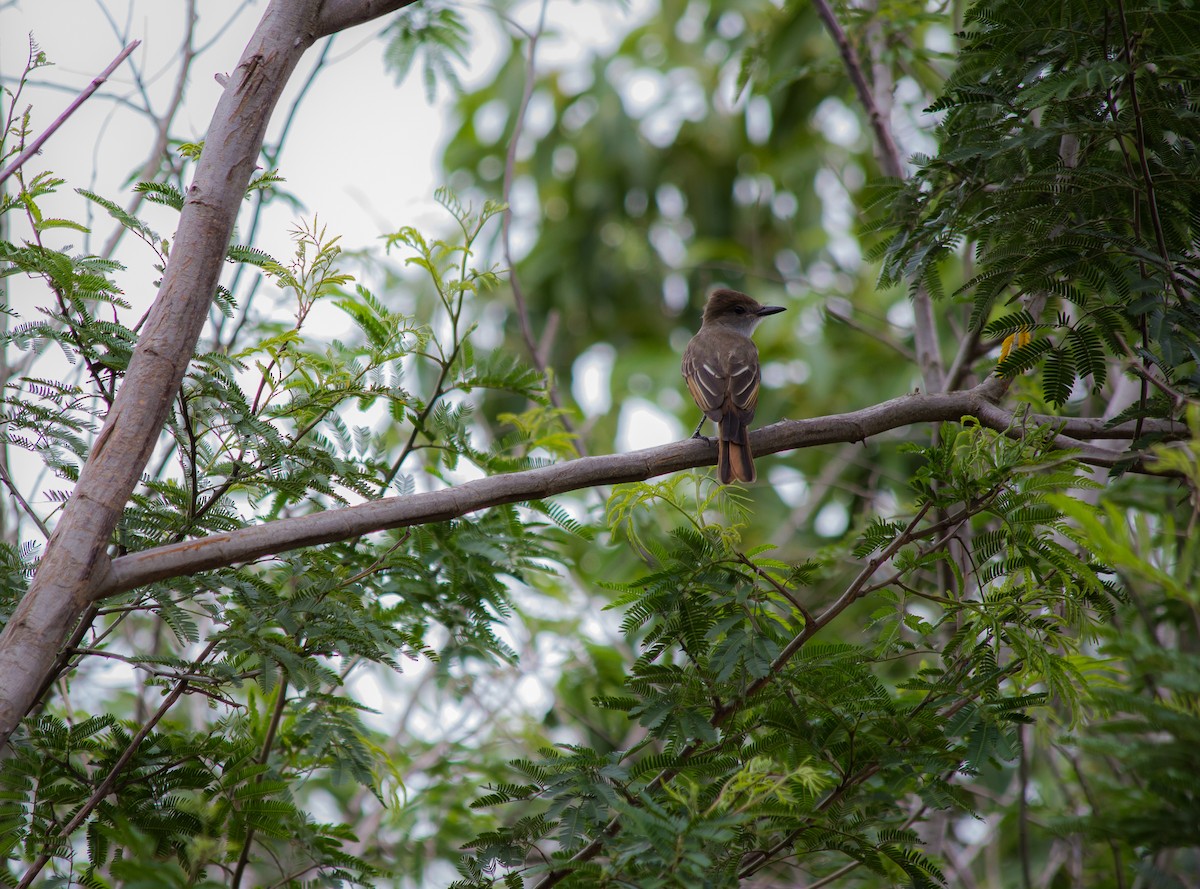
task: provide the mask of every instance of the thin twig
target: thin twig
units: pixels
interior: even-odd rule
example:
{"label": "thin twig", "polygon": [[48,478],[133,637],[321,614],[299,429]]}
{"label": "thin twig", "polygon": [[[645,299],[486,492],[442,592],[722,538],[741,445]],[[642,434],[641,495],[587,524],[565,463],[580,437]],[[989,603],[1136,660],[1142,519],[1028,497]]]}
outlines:
{"label": "thin twig", "polygon": [[891,349],[908,361],[916,363],[917,357],[910,349],[885,333],[871,329],[857,320],[848,312],[844,312],[834,306],[833,300],[825,306],[826,316],[875,340]]}
{"label": "thin twig", "polygon": [[[1062,746],[1055,745],[1059,751],[1071,766],[1082,791],[1092,812],[1097,813],[1103,811],[1103,803],[1096,798],[1092,791],[1089,781],[1084,774],[1078,758],[1072,755]],[[1118,889],[1126,889],[1126,885],[1120,845],[1115,837],[1109,836],[1106,841],[1110,849],[1113,861],[1113,872]]]}
{"label": "thin twig", "polygon": [[[804,828],[791,832],[772,848],[760,853],[759,857],[739,871],[739,877],[744,879],[754,874],[773,859],[781,850],[791,847]],[[852,861],[839,869],[808,885],[803,889],[818,889],[832,884],[846,874],[851,872],[862,864],[858,861]],[[928,807],[921,804],[901,825],[899,830],[908,830],[924,813]],[[817,808],[823,812],[835,799],[831,798],[826,800]]]}
{"label": "thin twig", "polygon": [[807,626],[813,623],[812,615],[803,603],[796,597],[794,593],[763,569],[749,559],[742,553],[738,551],[737,556],[740,561],[754,571],[757,575],[768,583],[799,611]]}
{"label": "thin twig", "polygon": [[95,77],[91,82],[46,129],[43,133],[29,144],[7,168],[0,172],[0,183],[2,183],[33,157],[56,130],[91,96],[140,44],[141,40],[135,40],[123,49],[104,71]]}
{"label": "thin twig", "polygon": [[[507,150],[502,189],[502,200],[508,204],[515,175],[516,154],[528,106],[531,99],[536,73],[536,48],[544,26],[547,0],[542,0],[538,23],[533,32],[527,34],[528,48],[523,89]],[[527,303],[515,269],[511,247],[510,236],[512,211],[510,206],[503,212],[501,233],[503,250],[510,273],[510,279],[522,334],[532,359],[537,363],[540,352],[529,317]],[[539,371],[544,373],[545,367],[539,367]]]}
{"label": "thin twig", "polygon": [[1018,850],[1022,885],[1022,889],[1032,889],[1032,882],[1029,841],[1029,819],[1028,792],[1030,780],[1030,767],[1028,751],[1026,747],[1027,725],[1018,725],[1017,729],[1019,750],[1018,771],[1019,790],[1018,795]]}
{"label": "thin twig", "polygon": [[857,54],[827,0],[812,0],[815,10],[837,47],[857,96],[868,116],[868,121],[876,139],[878,160],[885,174],[896,179],[905,179],[904,169],[895,141],[875,99]]}
{"label": "thin twig", "polygon": [[0,479],[22,509],[30,518],[46,539],[50,538],[50,531],[44,522],[32,509],[10,478],[4,463],[0,462]]}
{"label": "thin twig", "polygon": [[[269,760],[271,749],[286,708],[287,698],[287,681],[280,683],[276,702],[257,761],[259,765],[265,765]],[[231,882],[232,889],[239,889],[244,872],[249,860],[252,843],[256,830],[252,824],[247,830]],[[264,774],[259,774],[255,780],[256,785],[263,780]]]}
{"label": "thin twig", "polygon": [[[186,12],[187,24],[180,52],[179,68],[171,96],[162,114],[156,118],[155,141],[135,179],[139,182],[148,181],[158,174],[167,153],[170,127],[183,101],[189,73],[196,54],[194,43],[195,30],[198,19],[196,12],[196,0],[188,0]],[[124,225],[117,224],[100,255],[110,259],[127,230]],[[124,210],[130,216],[134,216],[144,201],[146,192],[136,191]],[[151,119],[155,118],[148,101],[144,110]]]}
{"label": "thin twig", "polygon": [[[879,163],[885,175],[901,180],[905,178],[905,168],[890,129],[876,101],[858,55],[827,0],[812,0],[816,12],[835,43],[857,96],[867,114],[869,124],[875,136]],[[925,287],[918,287],[912,298],[914,315],[913,334],[918,364],[926,387],[931,392],[945,391],[946,382],[938,337],[938,330],[930,296]]]}

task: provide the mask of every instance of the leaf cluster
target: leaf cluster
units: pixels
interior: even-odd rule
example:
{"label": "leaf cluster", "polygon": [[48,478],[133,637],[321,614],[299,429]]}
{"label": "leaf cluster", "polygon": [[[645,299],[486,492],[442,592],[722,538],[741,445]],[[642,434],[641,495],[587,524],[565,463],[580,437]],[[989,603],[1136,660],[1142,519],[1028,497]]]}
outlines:
{"label": "leaf cluster", "polygon": [[[511,613],[511,586],[553,569],[556,539],[585,532],[560,506],[538,503],[489,510],[460,520],[329,546],[135,590],[93,608],[51,677],[84,703],[97,694],[89,680],[101,664],[119,665],[131,688],[87,719],[67,695],[27,722],[0,771],[6,881],[16,882],[23,871],[100,885],[153,878],[183,886],[225,882],[232,873],[282,885],[373,884],[393,855],[372,851],[373,863],[347,850],[358,842],[345,824],[321,824],[310,815],[312,787],[355,786],[383,806],[401,779],[382,759],[389,740],[367,727],[350,685],[351,674],[374,664],[397,673],[419,660],[448,672],[473,663],[508,663],[516,654],[496,629]],[[381,296],[354,280],[337,239],[315,220],[294,227],[295,254],[284,262],[250,246],[230,246],[230,263],[274,285],[292,316],[245,317],[232,340],[194,356],[152,463],[128,505],[111,544],[118,554],[315,510],[450,481],[465,463],[491,473],[530,465],[533,447],[565,447],[560,418],[547,404],[541,376],[508,357],[479,352],[470,341],[477,295],[496,285],[497,270],[473,268],[474,244],[502,207],[489,203],[477,213],[444,191],[438,195],[456,225],[455,238],[433,238],[406,227],[387,240],[437,293],[439,314],[423,323],[394,307],[395,294]],[[48,174],[26,177],[1,209],[25,216],[28,240],[0,242],[0,271],[43,284],[38,317],[5,331],[3,346],[18,358],[5,367],[31,366],[53,349],[69,360],[61,377],[10,376],[0,402],[8,444],[31,451],[60,480],[50,499],[65,502],[129,362],[140,328],[114,279],[121,265],[45,241],[54,231],[88,232],[44,217],[40,208],[62,183]],[[4,545],[0,613],[6,620],[28,582],[38,548]],[[480,390],[501,390],[530,404],[509,429],[493,432],[474,413]],[[171,246],[144,221],[97,194],[79,193],[152,248],[159,272]],[[350,323],[342,337],[316,338],[311,330],[328,311]],[[143,186],[151,201],[179,211],[183,196],[169,185]],[[205,700],[214,713],[193,729],[179,701]],[[228,316],[239,308],[234,292],[221,288],[215,302]]]}
{"label": "leaf cluster", "polygon": [[[964,21],[958,65],[929,111],[941,115],[936,156],[916,158],[917,170],[908,183],[880,188],[876,231],[885,235],[873,254],[882,260],[882,283],[905,283],[942,295],[945,266],[963,249],[971,251],[974,273],[950,296],[972,302],[971,329],[990,341],[1023,330],[1033,338],[1002,361],[997,371],[1011,377],[1040,366],[1043,396],[1054,405],[1064,405],[1080,380],[1094,391],[1103,386],[1110,366],[1138,365],[1185,398],[1200,390],[1200,319],[1195,308],[1198,183],[1197,64],[1200,60],[1196,12],[1189,3],[1111,4],[1081,0],[1034,7],[1012,0],[983,0],[972,5]],[[1135,415],[1166,415],[1171,407],[1144,394]]]}

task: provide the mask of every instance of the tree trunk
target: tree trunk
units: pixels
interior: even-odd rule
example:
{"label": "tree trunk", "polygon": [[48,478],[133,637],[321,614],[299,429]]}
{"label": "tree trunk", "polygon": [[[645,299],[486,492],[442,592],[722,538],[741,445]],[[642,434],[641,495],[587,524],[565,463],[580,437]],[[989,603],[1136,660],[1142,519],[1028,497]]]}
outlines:
{"label": "tree trunk", "polygon": [[258,159],[270,115],[303,53],[320,37],[404,6],[409,0],[272,0],[229,79],[214,113],[194,179],[189,188],[163,280],[127,372],[102,429],[81,472],[80,479],[49,540],[32,584],[0,636],[0,747],[4,744],[36,701],[61,646],[109,572],[111,562],[106,550],[124,509],[155,446],[204,325],[244,194]]}

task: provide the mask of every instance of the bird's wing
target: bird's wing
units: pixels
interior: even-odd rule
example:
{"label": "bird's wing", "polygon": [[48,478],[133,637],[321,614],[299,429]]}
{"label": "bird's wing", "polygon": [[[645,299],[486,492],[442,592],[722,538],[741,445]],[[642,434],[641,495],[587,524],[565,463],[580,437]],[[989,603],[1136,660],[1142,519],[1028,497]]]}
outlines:
{"label": "bird's wing", "polygon": [[717,414],[713,419],[718,419],[723,409],[728,393],[728,378],[718,363],[704,360],[697,349],[689,348],[685,351],[682,368],[683,374],[691,395],[696,403],[706,415]]}
{"label": "bird's wing", "polygon": [[726,390],[730,401],[747,423],[755,413],[760,387],[761,375],[756,346],[747,338],[729,351],[727,362],[727,373]]}

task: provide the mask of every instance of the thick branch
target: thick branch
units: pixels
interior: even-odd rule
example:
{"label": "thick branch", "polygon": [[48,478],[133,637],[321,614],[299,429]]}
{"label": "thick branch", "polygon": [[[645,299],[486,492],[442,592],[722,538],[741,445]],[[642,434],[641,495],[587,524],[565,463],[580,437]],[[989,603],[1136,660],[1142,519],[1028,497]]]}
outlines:
{"label": "thick branch", "polygon": [[[532,500],[598,485],[635,481],[715,463],[716,443],[699,438],[629,453],[581,458],[542,468],[485,478],[441,490],[378,500],[345,508],[277,521],[127,555],[113,561],[109,573],[95,591],[96,599],[113,595],[156,581],[240,563],[293,549],[350,539],[372,532],[452,519],[492,506]],[[909,395],[850,413],[805,420],[785,420],[751,433],[753,451],[760,455],[825,444],[862,441],[884,432],[920,423],[957,420],[969,414],[996,430],[1008,430],[1013,416],[990,401],[1004,388],[995,378],[975,389],[940,395]],[[1121,456],[1095,447],[1084,451],[1082,460],[1110,465]],[[1175,423],[1174,434],[1186,435],[1186,428]],[[1075,447],[1080,443],[1064,439],[1064,445]]]}
{"label": "thick branch", "polygon": [[354,26],[368,22],[409,5],[416,0],[327,0],[323,4],[317,20],[315,30],[311,37],[313,39],[330,35]]}
{"label": "thick branch", "polygon": [[0,635],[0,740],[2,746],[34,703],[63,641],[76,625],[110,568],[106,548],[157,441],[203,327],[245,191],[257,159],[271,113],[297,63],[318,34],[394,9],[403,3],[341,0],[323,5],[321,0],[272,0],[217,105],[194,180],[189,186],[167,269],[124,380],[81,474],[78,484],[49,541],[35,579]]}

